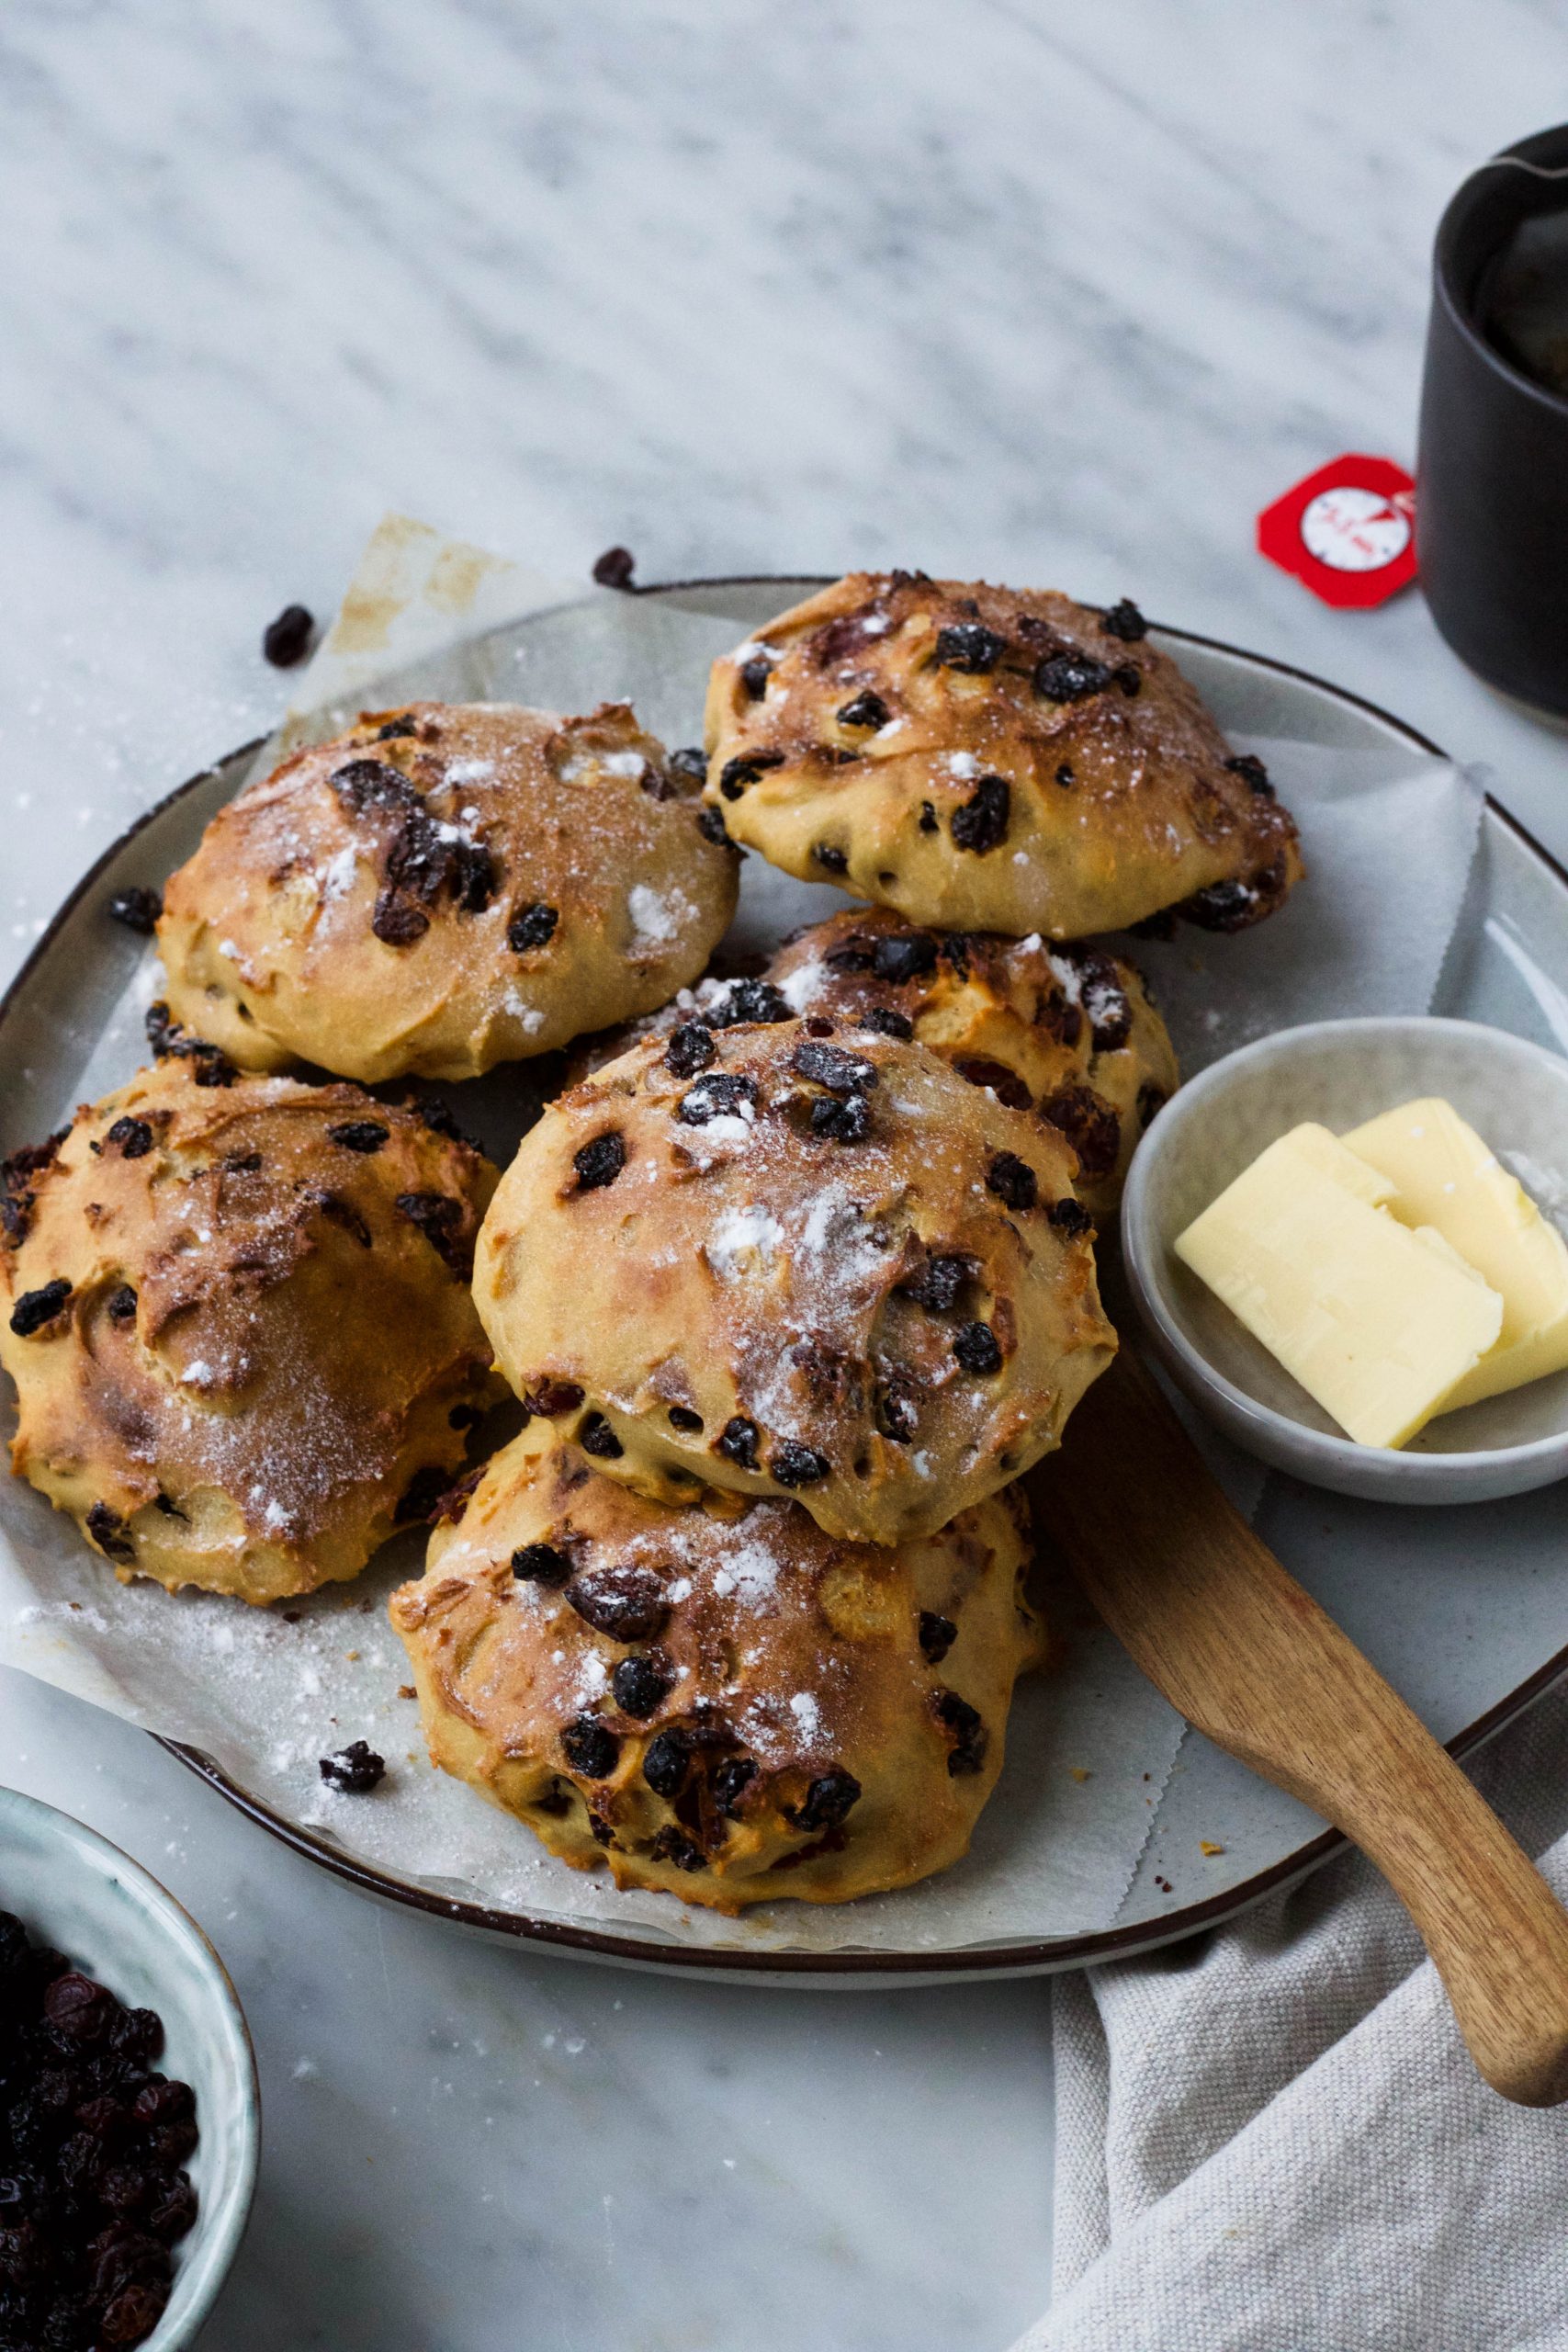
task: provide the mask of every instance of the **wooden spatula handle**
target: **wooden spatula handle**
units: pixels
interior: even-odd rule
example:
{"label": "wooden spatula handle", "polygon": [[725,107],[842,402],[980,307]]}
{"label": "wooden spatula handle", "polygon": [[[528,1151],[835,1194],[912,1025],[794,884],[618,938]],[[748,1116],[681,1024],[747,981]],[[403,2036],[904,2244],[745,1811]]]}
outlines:
{"label": "wooden spatula handle", "polygon": [[1484,2079],[1510,2100],[1542,2107],[1568,2098],[1568,1914],[1452,1758],[1316,1602],[1288,1574],[1224,1496],[1156,1386],[1126,1351],[1077,1407],[1062,1448],[1033,1475],[1035,1511],[1111,1629],[1176,1708],[1218,1745],[1333,1822],[1375,1862],[1410,1913],[1444,1981],[1462,2035]]}

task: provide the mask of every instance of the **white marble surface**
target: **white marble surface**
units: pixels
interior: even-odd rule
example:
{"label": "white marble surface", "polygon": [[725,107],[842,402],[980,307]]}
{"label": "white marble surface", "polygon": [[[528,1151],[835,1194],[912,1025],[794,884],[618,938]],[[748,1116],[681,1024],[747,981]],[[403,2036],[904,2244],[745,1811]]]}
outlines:
{"label": "white marble surface", "polygon": [[[388,504],[568,572],[618,539],[647,578],[894,560],[1137,596],[1153,615],[1315,668],[1397,709],[1472,761],[1560,854],[1568,848],[1562,738],[1499,705],[1446,656],[1414,594],[1374,615],[1333,615],[1250,552],[1256,508],[1342,447],[1411,455],[1430,235],[1445,195],[1476,160],[1549,118],[1568,62],[1568,32],[1546,0],[1324,0],[1313,8],[1244,10],[1232,0],[276,0],[264,11],[237,0],[9,0],[0,40],[0,973],[128,814],[275,715],[282,691],[255,652],[261,624],[286,600],[328,609],[364,536]],[[205,2343],[210,2352],[495,2351],[880,2352],[1001,2347],[1047,2293],[1050,2085],[1043,1987],[826,1997],[683,1985],[499,1951],[368,1905],[245,1826],[141,1736],[14,1677],[0,1680],[0,1771],[126,1843],[197,1910],[233,1968],[260,2043],[268,2137],[257,2222]]]}

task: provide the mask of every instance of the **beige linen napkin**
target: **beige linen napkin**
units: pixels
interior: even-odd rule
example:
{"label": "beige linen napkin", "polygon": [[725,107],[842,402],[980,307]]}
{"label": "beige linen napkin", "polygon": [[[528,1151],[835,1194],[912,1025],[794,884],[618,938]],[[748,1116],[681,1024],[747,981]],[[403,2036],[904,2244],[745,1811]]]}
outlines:
{"label": "beige linen napkin", "polygon": [[[1053,1988],[1057,2083],[1055,2302],[1014,2352],[1561,2352],[1568,2344],[1568,2108],[1534,2113],[1509,2105],[1482,2084],[1461,2043],[1440,1986],[1404,1914],[1368,1863],[1348,1855],[1221,1931],[1151,1957],[1056,1979]],[[1568,1693],[1560,1690],[1479,1758],[1474,1777],[1562,1894],[1568,1892]]]}

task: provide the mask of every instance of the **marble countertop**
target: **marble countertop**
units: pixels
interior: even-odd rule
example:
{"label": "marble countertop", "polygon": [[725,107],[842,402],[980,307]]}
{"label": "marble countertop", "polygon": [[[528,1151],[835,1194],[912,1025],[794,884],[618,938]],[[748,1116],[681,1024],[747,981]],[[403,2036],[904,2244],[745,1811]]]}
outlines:
{"label": "marble countertop", "polygon": [[[1232,0],[975,0],[971,7],[656,0],[642,7],[483,0],[151,0],[132,12],[13,0],[0,27],[0,978],[12,970],[62,895],[134,810],[275,718],[284,690],[257,652],[262,624],[287,601],[325,612],[387,506],[567,574],[622,541],[648,579],[880,562],[1065,585],[1314,669],[1398,711],[1471,763],[1559,855],[1568,852],[1562,737],[1489,695],[1441,648],[1417,594],[1368,615],[1333,614],[1251,552],[1252,515],[1303,472],[1347,447],[1411,458],[1431,234],[1446,195],[1489,151],[1540,125],[1566,43],[1546,0],[1330,0],[1313,10],[1238,11]],[[256,2220],[204,2344],[209,2352],[487,2352],[518,2340],[538,2352],[998,2352],[1048,2298],[1052,2086],[1043,1984],[835,1996],[681,1983],[511,1952],[369,1904],[246,1825],[143,1736],[15,1675],[0,1677],[0,1776],[87,1818],[162,1876],[209,1928],[234,1974],[260,2046],[267,2139]]]}

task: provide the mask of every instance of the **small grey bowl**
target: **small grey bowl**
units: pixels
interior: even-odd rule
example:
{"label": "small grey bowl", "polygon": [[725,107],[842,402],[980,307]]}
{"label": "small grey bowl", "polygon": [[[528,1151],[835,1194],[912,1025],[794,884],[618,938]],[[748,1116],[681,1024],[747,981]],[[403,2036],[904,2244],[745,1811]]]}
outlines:
{"label": "small grey bowl", "polygon": [[35,1940],[57,1948],[128,2005],[154,2007],[166,2028],[159,2071],[192,2085],[200,2140],[188,2166],[200,2200],[196,2223],[175,2248],[172,2298],[142,2352],[180,2352],[193,2343],[214,2303],[244,2232],[255,2185],[260,2140],[259,2098],[254,2053],[244,2018],[228,1975],[208,1939],[170,1894],[129,1857],[86,1826],[21,1792],[0,1789],[0,1908],[18,1915]]}
{"label": "small grey bowl", "polygon": [[1338,1134],[1411,1098],[1442,1095],[1474,1126],[1549,1216],[1568,1204],[1568,1061],[1511,1034],[1462,1021],[1427,1017],[1374,1017],[1311,1024],[1275,1034],[1213,1064],[1177,1092],[1138,1146],[1122,1204],[1122,1241],[1130,1284],[1163,1364],[1197,1407],[1235,1442],[1272,1466],[1314,1484],[1373,1501],[1437,1504],[1485,1500],[1526,1491],[1568,1476],[1568,1371],[1432,1420],[1404,1450],[1387,1451],[1354,1443],[1174,1253],[1174,1239],[1271,1141],[1303,1121],[1317,1121]]}

